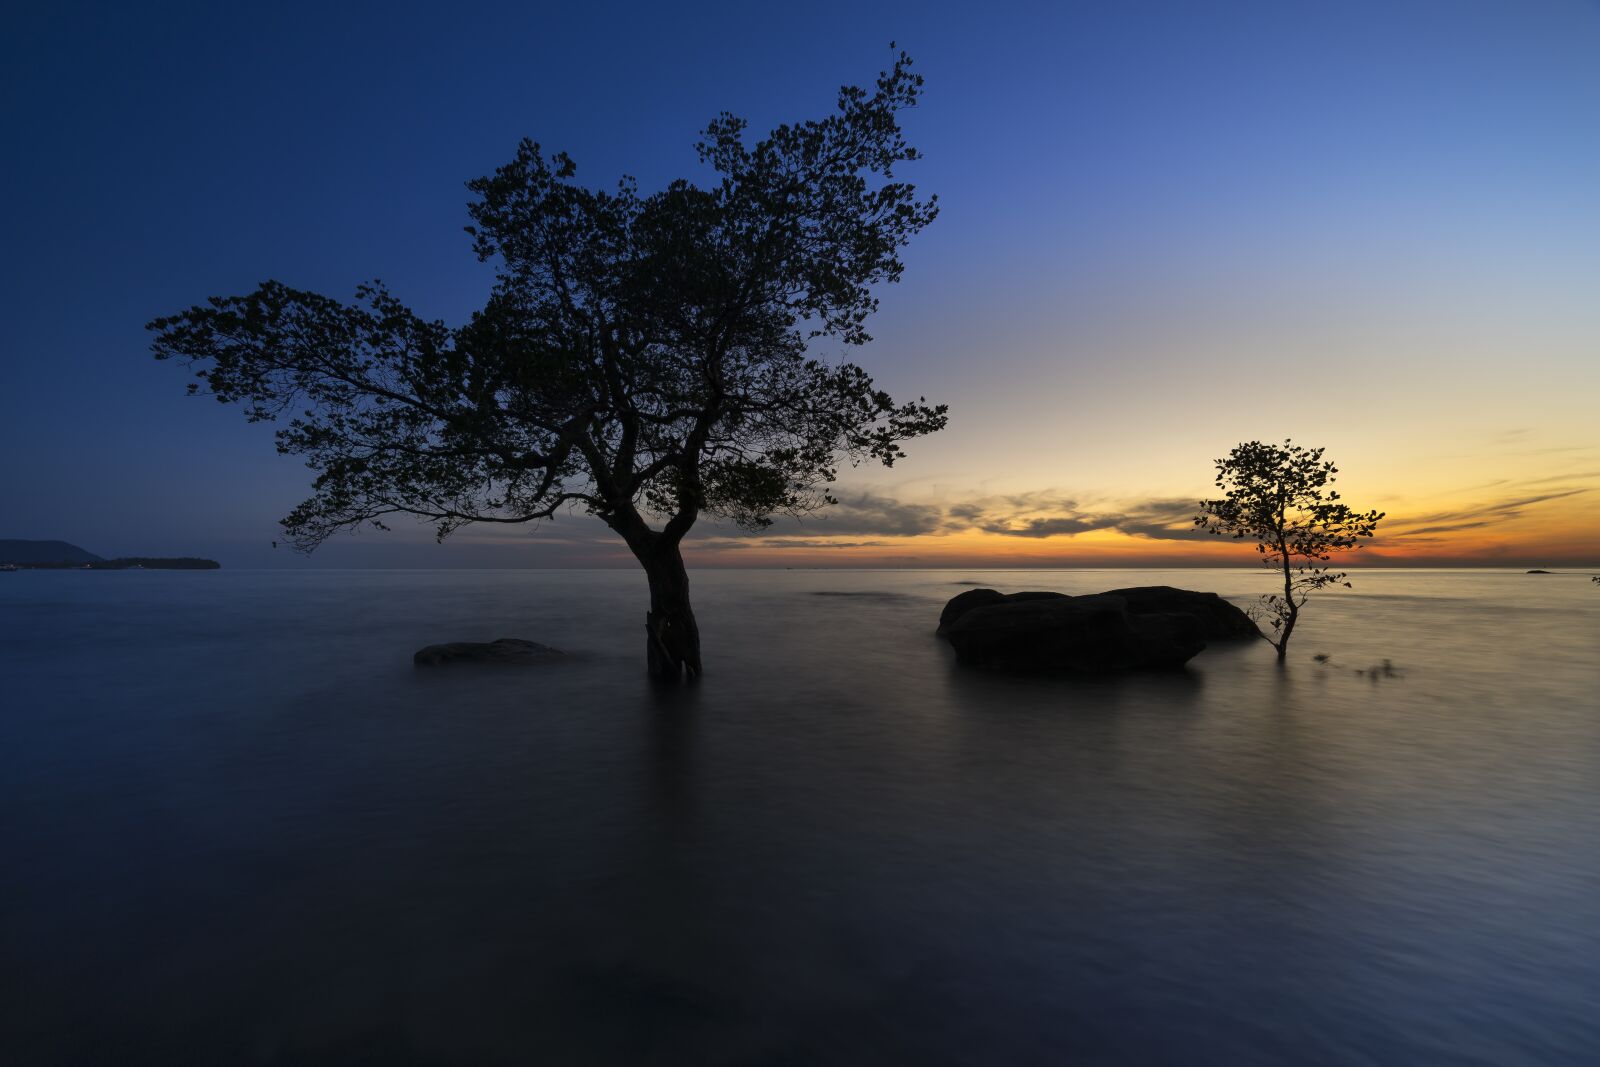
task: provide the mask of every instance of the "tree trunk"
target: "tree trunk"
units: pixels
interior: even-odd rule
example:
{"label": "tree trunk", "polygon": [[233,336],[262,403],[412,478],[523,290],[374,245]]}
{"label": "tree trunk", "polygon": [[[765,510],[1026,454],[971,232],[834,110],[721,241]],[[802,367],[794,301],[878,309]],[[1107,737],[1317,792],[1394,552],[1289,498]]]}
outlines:
{"label": "tree trunk", "polygon": [[654,678],[670,681],[696,678],[702,673],[698,627],[690,604],[688,576],[678,543],[662,539],[638,556],[647,573],[650,591],[650,607],[646,622],[648,672]]}
{"label": "tree trunk", "polygon": [[1281,555],[1284,587],[1284,624],[1276,644],[1277,658],[1281,666],[1286,660],[1287,646],[1298,616],[1298,608],[1293,597],[1293,581],[1289,547],[1283,528],[1284,518],[1280,510],[1277,533],[1278,539],[1277,547]]}

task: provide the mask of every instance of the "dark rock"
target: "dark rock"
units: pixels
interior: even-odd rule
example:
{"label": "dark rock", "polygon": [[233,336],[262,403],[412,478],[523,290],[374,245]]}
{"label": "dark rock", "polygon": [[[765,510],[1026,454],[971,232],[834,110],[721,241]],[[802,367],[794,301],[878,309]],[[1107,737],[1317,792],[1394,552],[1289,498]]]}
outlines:
{"label": "dark rock", "polygon": [[1006,602],[1006,595],[989,588],[978,588],[963,592],[950,599],[942,610],[939,622],[938,633],[943,634],[953,622],[969,611],[978,608]]}
{"label": "dark rock", "polygon": [[[1226,640],[1258,637],[1259,630],[1247,614],[1215,593],[1193,591],[1164,586],[1155,586],[1113,590],[1101,595],[1121,596],[1126,602],[1127,610],[1134,614],[1185,614],[1194,616],[1202,625],[1204,636],[1209,640]],[[1052,599],[1070,599],[1065,593],[1031,591],[1004,595],[993,589],[984,588],[965,591],[948,601],[941,614],[938,633],[944,634],[955,621],[974,609],[1000,604]]]}
{"label": "dark rock", "polygon": [[1205,647],[1204,626],[1193,614],[1133,613],[1124,597],[1108,594],[1074,597],[1057,594],[995,600],[963,610],[944,630],[961,663],[994,669],[1031,672],[1096,673],[1179,667]]}
{"label": "dark rock", "polygon": [[1209,640],[1226,640],[1254,638],[1260,636],[1258,628],[1245,612],[1215,593],[1186,590],[1165,586],[1114,589],[1107,594],[1123,597],[1127,602],[1129,611],[1139,615],[1163,613],[1192,615],[1202,624],[1204,636]]}
{"label": "dark rock", "polygon": [[560,650],[522,639],[500,639],[489,643],[459,642],[427,646],[414,654],[414,663],[418,665],[441,665],[457,663],[475,663],[512,665],[544,662],[564,657],[565,653]]}
{"label": "dark rock", "polygon": [[1524,572],[1528,574],[1551,574],[1551,571],[1542,569],[1533,569]]}
{"label": "dark rock", "polygon": [[1092,673],[1179,666],[1203,649],[1208,640],[1231,640],[1256,637],[1260,633],[1245,612],[1213,593],[1156,586],[1124,589],[1076,598],[1055,592],[1025,592],[1006,595],[991,589],[972,589],[949,600],[941,614],[939,631],[952,643],[960,662],[1004,670]]}
{"label": "dark rock", "polygon": [[1003,594],[988,588],[980,588],[961,593],[948,601],[940,616],[938,632],[942,634],[959,618],[973,609],[1002,603],[1040,599],[1066,598],[1066,594],[1051,592],[1022,592],[1011,594]]}

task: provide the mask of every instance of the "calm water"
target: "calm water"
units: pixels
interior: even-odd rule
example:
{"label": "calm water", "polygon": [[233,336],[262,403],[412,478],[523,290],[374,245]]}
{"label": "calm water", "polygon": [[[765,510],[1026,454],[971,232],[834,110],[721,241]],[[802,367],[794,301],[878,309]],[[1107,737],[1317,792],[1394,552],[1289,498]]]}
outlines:
{"label": "calm water", "polygon": [[[966,582],[1078,592],[1161,582],[1243,596],[1266,587],[1257,572],[712,572],[695,577],[709,675],[692,690],[655,692],[642,676],[643,577],[629,572],[26,573],[0,577],[0,1063],[11,1064],[1454,1064],[1596,1064],[1600,1053],[1600,592],[1581,575],[1374,571],[1310,606],[1286,672],[1263,644],[1203,652],[1184,674],[1097,681],[1011,680],[961,671],[933,632],[940,606]],[[414,671],[409,654],[426,642],[506,636],[538,639],[578,654],[549,668]],[[1398,676],[1357,674],[1388,658]]]}

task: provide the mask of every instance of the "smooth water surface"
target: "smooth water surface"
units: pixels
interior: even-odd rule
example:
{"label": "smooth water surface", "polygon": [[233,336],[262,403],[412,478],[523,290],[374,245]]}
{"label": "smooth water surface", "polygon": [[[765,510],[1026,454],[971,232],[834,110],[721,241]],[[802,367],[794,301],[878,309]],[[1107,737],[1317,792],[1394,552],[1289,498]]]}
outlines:
{"label": "smooth water surface", "polygon": [[[942,602],[971,584],[1084,592],[1160,582],[1247,598],[1268,584],[1257,571],[701,572],[694,579],[709,672],[698,686],[660,690],[643,678],[643,577],[630,572],[27,572],[0,576],[0,1062],[8,1064],[1582,1064],[1600,1061],[1600,595],[1583,575],[1371,571],[1310,605],[1284,671],[1263,643],[1206,650],[1182,673],[1097,680],[1011,679],[961,670],[933,632]],[[571,661],[542,667],[413,669],[420,644],[526,637],[571,650]]]}

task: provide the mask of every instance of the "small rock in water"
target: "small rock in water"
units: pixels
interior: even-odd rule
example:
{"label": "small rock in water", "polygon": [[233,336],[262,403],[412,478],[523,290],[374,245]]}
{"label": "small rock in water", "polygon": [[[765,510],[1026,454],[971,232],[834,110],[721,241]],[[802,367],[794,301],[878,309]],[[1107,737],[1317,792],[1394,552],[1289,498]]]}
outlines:
{"label": "small rock in water", "polygon": [[459,642],[431,645],[416,652],[413,658],[416,665],[441,665],[457,663],[516,664],[538,663],[564,657],[565,653],[560,650],[528,640],[507,638],[489,642]]}

